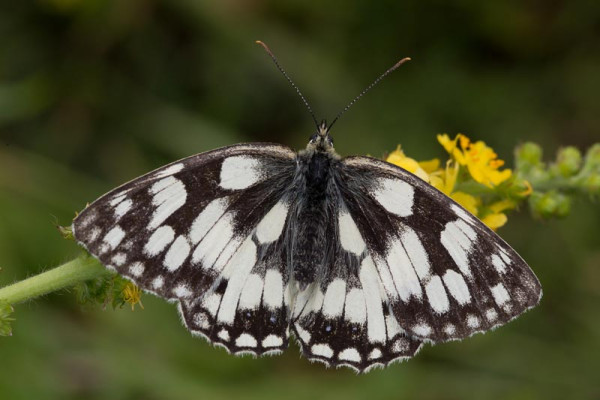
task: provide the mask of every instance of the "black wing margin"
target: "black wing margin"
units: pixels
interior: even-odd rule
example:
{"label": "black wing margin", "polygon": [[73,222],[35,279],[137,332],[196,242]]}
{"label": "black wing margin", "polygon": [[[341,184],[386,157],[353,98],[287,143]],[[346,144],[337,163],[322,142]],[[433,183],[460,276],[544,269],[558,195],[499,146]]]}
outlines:
{"label": "black wing margin", "polygon": [[438,342],[465,338],[477,332],[486,331],[509,321],[538,304],[542,294],[541,285],[533,272],[520,256],[499,236],[455,202],[422,180],[402,169],[385,162],[367,157],[349,157],[341,161],[338,170],[338,188],[367,246],[368,255],[372,257],[394,315],[403,329],[411,336],[425,341]]}

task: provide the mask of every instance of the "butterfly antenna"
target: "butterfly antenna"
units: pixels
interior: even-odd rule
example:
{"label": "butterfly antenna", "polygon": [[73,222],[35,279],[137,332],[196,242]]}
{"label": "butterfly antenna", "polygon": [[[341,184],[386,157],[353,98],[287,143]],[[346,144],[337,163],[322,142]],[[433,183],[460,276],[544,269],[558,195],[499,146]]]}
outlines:
{"label": "butterfly antenna", "polygon": [[309,112],[317,128],[319,128],[319,124],[313,112],[313,111],[308,102],[299,89],[279,63],[276,57],[265,43],[257,39],[256,43],[262,46],[271,58],[279,70],[295,90],[302,100]]}
{"label": "butterfly antenna", "polygon": [[406,62],[411,60],[411,57],[406,57],[397,62],[397,63],[386,71],[381,75],[372,83],[357,96],[337,115],[331,123],[327,129],[327,133],[337,120],[352,106],[363,96],[389,74]]}

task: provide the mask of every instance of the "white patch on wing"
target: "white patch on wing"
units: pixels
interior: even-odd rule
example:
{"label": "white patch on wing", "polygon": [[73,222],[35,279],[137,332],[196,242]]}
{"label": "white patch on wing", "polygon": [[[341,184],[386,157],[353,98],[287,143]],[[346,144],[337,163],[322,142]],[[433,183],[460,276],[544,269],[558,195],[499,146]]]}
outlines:
{"label": "white patch on wing", "polygon": [[294,318],[299,316],[303,310],[303,309],[308,307],[308,301],[312,299],[312,292],[311,287],[307,287],[301,291],[297,294],[296,299],[294,303],[293,316]]}
{"label": "white patch on wing", "polygon": [[133,204],[132,199],[128,199],[121,202],[115,207],[114,212],[117,220],[119,219],[128,212],[131,208]]}
{"label": "white patch on wing", "polygon": [[153,184],[149,190],[151,195],[153,195],[163,190],[167,187],[174,184],[179,181],[179,180],[173,177],[167,177],[165,178],[157,181]]}
{"label": "white patch on wing", "polygon": [[506,272],[507,265],[506,267],[506,265],[501,257],[495,254],[493,254],[491,258],[492,264],[498,273],[502,274]]}
{"label": "white patch on wing", "polygon": [[229,269],[224,268],[235,253],[241,244],[243,239],[242,235],[237,237],[233,237],[227,245],[225,246],[215,262],[211,268],[215,271],[222,271],[221,273],[224,278],[229,279],[230,275],[229,274],[235,270],[233,268]]}
{"label": "white patch on wing", "polygon": [[220,175],[220,186],[225,189],[234,190],[245,189],[253,185],[263,179],[263,174],[261,170],[261,163],[258,159],[246,156],[232,156],[225,159],[222,164]]}
{"label": "white patch on wing", "polygon": [[160,170],[156,173],[155,178],[163,178],[172,175],[181,171],[184,167],[183,163],[177,163]]}
{"label": "white patch on wing", "polygon": [[435,274],[430,280],[425,287],[425,289],[429,303],[433,310],[438,313],[446,313],[449,309],[449,300],[446,293],[444,286],[440,277]]}
{"label": "white patch on wing", "polygon": [[376,348],[374,348],[369,355],[369,357],[367,357],[371,360],[374,359],[378,359],[378,358],[382,357],[382,353],[380,349]]}
{"label": "white patch on wing", "polygon": [[374,255],[374,261],[387,297],[391,299],[396,299],[399,295],[394,283],[389,267],[386,261]]}
{"label": "white patch on wing", "polygon": [[416,334],[420,336],[426,337],[427,336],[431,333],[432,329],[429,325],[424,323],[419,323],[421,324],[417,324],[412,327],[412,331]]}
{"label": "white patch on wing", "polygon": [[308,344],[310,342],[311,336],[309,332],[303,329],[300,325],[296,323],[295,326],[297,332],[299,336],[299,340],[300,338],[304,343]]}
{"label": "white patch on wing", "polygon": [[366,257],[363,261],[360,267],[359,277],[364,293],[366,303],[367,315],[367,334],[369,342],[377,342],[384,343],[386,339],[386,331],[385,322],[382,305],[382,299],[380,289],[381,284],[379,280],[377,271],[371,257]]}
{"label": "white patch on wing", "polygon": [[263,281],[262,277],[256,274],[250,274],[247,279],[242,290],[239,302],[238,308],[246,310],[254,310],[258,309],[261,299],[263,292]]}
{"label": "white patch on wing", "polygon": [[257,342],[255,338],[251,335],[247,333],[242,333],[236,340],[235,344],[239,347],[255,347],[257,346]]}
{"label": "white patch on wing", "polygon": [[228,264],[235,267],[235,273],[233,273],[228,281],[227,286],[217,318],[220,323],[232,324],[235,317],[235,313],[242,289],[252,268],[256,264],[257,254],[257,247],[249,236],[231,259]]}
{"label": "white patch on wing", "polygon": [[499,282],[496,286],[492,287],[491,288],[492,294],[494,298],[496,303],[500,306],[501,306],[510,300],[510,296],[507,291],[505,287],[500,283]]}
{"label": "white patch on wing", "polygon": [[307,306],[303,314],[305,314],[311,311],[316,312],[320,311],[322,309],[324,300],[324,295],[322,291],[318,288],[316,288],[309,299],[308,302]]}
{"label": "white patch on wing", "polygon": [[231,240],[234,234],[233,215],[231,211],[222,216],[204,237],[197,246],[192,256],[192,261],[195,263],[202,262],[203,267],[210,269],[216,269],[213,267],[221,253]]}
{"label": "white patch on wing", "polygon": [[422,298],[422,292],[421,285],[410,260],[401,242],[395,239],[391,243],[387,255],[386,260],[392,275],[393,281],[400,297],[404,302],[408,302],[411,296],[413,295],[419,299]]}
{"label": "white patch on wing", "polygon": [[498,246],[498,248],[500,256],[506,265],[510,265],[511,264],[511,260],[507,253],[506,254],[505,250]]}
{"label": "white patch on wing", "polygon": [[90,230],[90,231],[88,235],[87,240],[89,243],[93,243],[99,236],[101,234],[101,230],[99,227],[95,226]]}
{"label": "white patch on wing", "polygon": [[353,348],[347,348],[345,349],[339,353],[338,358],[341,360],[346,361],[357,362],[357,363],[361,361],[361,357],[357,349]]}
{"label": "white patch on wing", "polygon": [[263,339],[262,343],[262,347],[266,348],[269,347],[275,347],[282,346],[283,344],[283,339],[277,335],[271,334],[269,335]]}
{"label": "white patch on wing", "polygon": [[176,297],[181,298],[189,297],[192,293],[189,287],[185,284],[179,284],[173,289],[173,293],[174,293]]}
{"label": "white patch on wing", "polygon": [[399,324],[397,320],[392,314],[388,314],[385,319],[386,323],[387,335],[388,340],[390,340],[394,338],[397,334],[404,332],[404,331]]}
{"label": "white patch on wing", "polygon": [[276,309],[282,307],[283,297],[283,281],[282,276],[280,272],[274,269],[267,269],[265,276],[264,286],[263,303],[270,309]]}
{"label": "white patch on wing", "polygon": [[415,231],[407,226],[404,226],[400,238],[415,271],[422,282],[427,280],[431,272],[431,267],[427,253],[421,241]]}
{"label": "white patch on wing", "polygon": [[311,348],[311,352],[316,355],[319,356],[326,358],[331,358],[333,355],[333,351],[329,345],[325,344],[314,344]]}
{"label": "white patch on wing", "polygon": [[283,230],[287,216],[288,210],[288,205],[285,201],[281,200],[274,206],[271,209],[262,219],[256,229],[256,234],[257,238],[261,244],[271,243],[279,239]]}
{"label": "white patch on wing", "polygon": [[491,308],[487,310],[485,315],[487,320],[491,322],[495,321],[498,315],[497,314],[496,310],[495,310]]}
{"label": "white patch on wing", "polygon": [[470,223],[472,223],[474,217],[468,212],[463,209],[459,206],[455,204],[454,203],[451,207],[452,211],[453,210],[457,216],[466,221]]}
{"label": "white patch on wing", "polygon": [[201,241],[207,233],[217,222],[226,211],[229,204],[229,197],[223,197],[211,201],[199,214],[191,225],[189,236],[191,241],[194,245]]}
{"label": "white patch on wing", "polygon": [[179,268],[187,258],[190,252],[191,248],[189,243],[185,236],[180,235],[173,243],[167,252],[164,259],[163,264],[170,272],[173,272]]}
{"label": "white patch on wing", "polygon": [[468,256],[471,250],[476,237],[475,232],[465,223],[461,220],[447,223],[444,230],[441,233],[441,242],[448,252],[458,267],[465,276],[470,277],[471,275],[469,264]]}
{"label": "white patch on wing", "polygon": [[173,241],[175,233],[173,229],[169,226],[165,225],[157,229],[150,237],[144,247],[144,252],[147,256],[152,257],[157,255],[164,250],[165,247]]}
{"label": "white patch on wing", "polygon": [[344,316],[347,321],[354,323],[363,324],[366,320],[366,307],[364,293],[362,289],[356,288],[352,288],[347,294],[346,296],[344,312]]}
{"label": "white patch on wing", "polygon": [[206,296],[202,301],[202,306],[207,310],[209,314],[213,317],[215,316],[219,308],[222,299],[221,295],[213,292]]}
{"label": "white patch on wing", "polygon": [[151,284],[154,289],[159,289],[163,287],[164,285],[164,278],[160,275],[153,279],[153,280]]}
{"label": "white patch on wing", "polygon": [[143,263],[138,261],[139,262],[135,262],[129,266],[129,272],[132,276],[137,277],[139,277],[144,273],[145,267]]}
{"label": "white patch on wing", "polygon": [[229,341],[230,340],[230,336],[228,331],[226,329],[222,329],[217,335],[219,338],[225,341]]}
{"label": "white patch on wing", "polygon": [[124,253],[116,253],[112,258],[112,263],[117,266],[121,266],[126,262],[127,258],[126,254]]}
{"label": "white patch on wing", "polygon": [[450,293],[459,304],[463,305],[469,303],[471,300],[471,296],[467,285],[462,275],[450,269],[448,269],[443,276],[443,280]]}
{"label": "white patch on wing", "polygon": [[194,324],[203,329],[207,329],[210,327],[210,323],[208,318],[206,314],[201,312],[194,315]]}
{"label": "white patch on wing", "polygon": [[341,316],[344,308],[344,303],[346,292],[346,284],[344,280],[337,278],[331,282],[327,288],[323,302],[322,311],[325,317],[332,318],[336,317]]}
{"label": "white patch on wing", "polygon": [[338,214],[339,234],[342,248],[352,253],[360,256],[366,250],[366,245],[351,215],[346,211],[340,210]]}
{"label": "white patch on wing", "polygon": [[479,327],[480,325],[480,320],[477,316],[470,314],[467,317],[467,326],[470,328],[474,329]]}
{"label": "white patch on wing", "polygon": [[378,180],[377,186],[374,190],[373,195],[376,201],[380,204],[389,212],[401,217],[407,217],[412,215],[412,209],[414,202],[414,189],[410,184],[396,178],[383,178]]}
{"label": "white patch on wing", "polygon": [[147,228],[153,230],[159,226],[176,211],[185,204],[187,196],[187,192],[183,183],[179,180],[169,176],[158,181],[151,187],[150,192],[153,196],[152,204],[157,207],[154,211],[152,218]]}
{"label": "white patch on wing", "polygon": [[124,194],[120,194],[111,199],[110,204],[113,207],[117,206],[118,204],[124,200],[126,195]]}
{"label": "white patch on wing", "polygon": [[113,250],[116,248],[125,236],[125,231],[122,230],[118,225],[114,227],[104,236],[103,241]]}

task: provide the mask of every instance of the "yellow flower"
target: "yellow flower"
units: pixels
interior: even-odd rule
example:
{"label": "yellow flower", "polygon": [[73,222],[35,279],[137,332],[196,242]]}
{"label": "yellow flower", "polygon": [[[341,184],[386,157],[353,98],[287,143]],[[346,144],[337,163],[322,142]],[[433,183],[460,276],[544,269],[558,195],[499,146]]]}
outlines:
{"label": "yellow flower", "polygon": [[[494,203],[482,210],[482,203],[481,199],[470,194],[459,191],[454,191],[457,178],[459,171],[459,166],[457,162],[451,160],[446,164],[446,169],[432,172],[430,176],[430,184],[451,198],[472,214],[480,219],[489,227],[494,230],[504,225],[507,221],[507,216],[501,212],[507,209],[517,207],[513,200],[505,200]],[[481,211],[485,212],[486,208],[489,211],[481,218]]]}
{"label": "yellow flower", "polygon": [[490,214],[482,218],[481,217],[482,222],[495,231],[497,229],[501,227],[506,224],[507,220],[507,216],[503,213],[500,213],[496,214]]}
{"label": "yellow flower", "polygon": [[457,191],[456,193],[454,190],[459,170],[459,166],[456,162],[448,161],[445,170],[439,170],[431,173],[430,178],[430,184],[448,196],[461,205],[470,212],[475,215],[477,215],[477,199],[473,196],[463,192]]}
{"label": "yellow flower", "polygon": [[142,293],[139,287],[134,284],[128,281],[122,292],[123,299],[126,303],[130,304],[133,311],[136,304],[139,304],[142,309],[144,308],[140,298]]}
{"label": "yellow flower", "polygon": [[439,166],[439,160],[435,159],[429,161],[419,162],[406,156],[399,144],[397,148],[387,156],[386,161],[402,168],[414,174],[426,182],[429,182],[429,172],[435,171]]}
{"label": "yellow flower", "polygon": [[491,188],[498,185],[511,177],[512,173],[511,169],[498,170],[504,165],[504,161],[497,158],[497,154],[482,141],[472,143],[469,138],[462,134],[458,134],[452,141],[447,134],[442,134],[437,136],[438,141],[452,157],[457,162],[461,165],[466,166],[470,174],[474,180]]}

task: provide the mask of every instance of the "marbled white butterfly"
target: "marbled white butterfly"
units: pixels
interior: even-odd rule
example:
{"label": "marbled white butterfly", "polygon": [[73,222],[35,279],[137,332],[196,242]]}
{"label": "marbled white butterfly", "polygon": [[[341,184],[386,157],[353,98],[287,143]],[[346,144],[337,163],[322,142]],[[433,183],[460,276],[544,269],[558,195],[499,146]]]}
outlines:
{"label": "marbled white butterfly", "polygon": [[[178,303],[186,328],[233,353],[263,354],[284,351],[292,334],[308,359],[334,366],[346,366],[362,371],[414,356],[425,342],[435,343],[461,339],[505,323],[539,303],[542,288],[532,270],[508,244],[455,202],[420,179],[398,167],[370,157],[356,156],[342,158],[335,152],[329,126],[322,121],[304,150],[296,152],[282,145],[261,143],[239,144],[191,156],[158,169],[110,191],[81,212],[72,223],[76,240],[108,267],[126,277],[145,290]],[[367,90],[401,63],[381,75]],[[263,45],[288,80],[272,53]]]}

